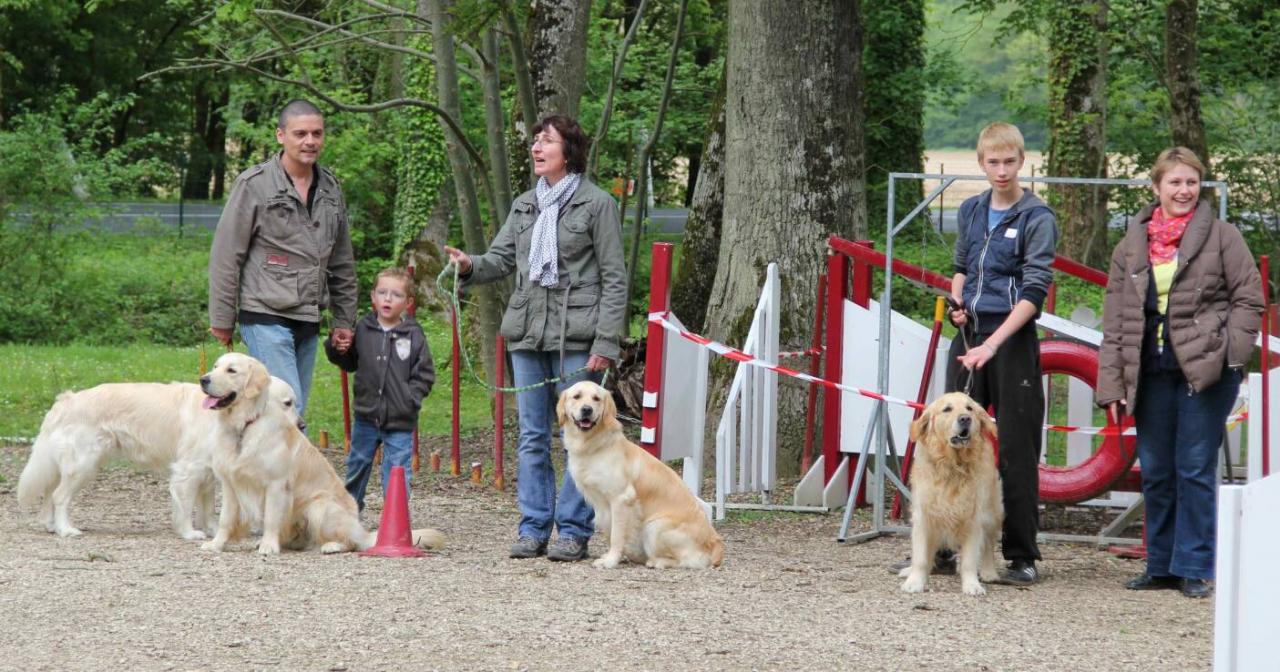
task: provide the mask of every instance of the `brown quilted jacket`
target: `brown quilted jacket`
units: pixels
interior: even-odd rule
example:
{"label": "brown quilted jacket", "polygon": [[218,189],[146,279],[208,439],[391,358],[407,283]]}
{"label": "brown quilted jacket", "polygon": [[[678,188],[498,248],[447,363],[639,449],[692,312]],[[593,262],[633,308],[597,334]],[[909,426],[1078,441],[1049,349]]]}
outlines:
{"label": "brown quilted jacket", "polygon": [[[1168,330],[1178,363],[1191,388],[1198,392],[1218,381],[1225,367],[1243,367],[1250,359],[1261,324],[1263,305],[1260,276],[1253,258],[1240,232],[1233,226],[1214,218],[1210,204],[1202,199],[1183,236],[1168,304]],[[1146,227],[1157,204],[1151,204],[1132,219],[1125,237],[1113,252],[1104,305],[1103,334],[1098,372],[1097,401],[1102,406],[1121,399],[1133,410],[1137,397],[1144,324],[1143,308],[1151,279]]]}

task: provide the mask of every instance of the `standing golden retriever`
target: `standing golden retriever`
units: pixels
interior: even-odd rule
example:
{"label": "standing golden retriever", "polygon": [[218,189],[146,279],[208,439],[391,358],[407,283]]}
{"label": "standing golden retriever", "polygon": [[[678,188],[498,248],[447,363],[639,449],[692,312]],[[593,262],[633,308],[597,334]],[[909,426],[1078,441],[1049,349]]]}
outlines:
{"label": "standing golden retriever", "polygon": [[919,446],[911,470],[912,564],[899,573],[905,580],[901,587],[904,592],[917,593],[924,590],[937,551],[941,548],[958,549],[962,589],[967,595],[980,596],[986,592],[979,580],[989,582],[998,578],[994,555],[1004,516],[1001,488],[993,448],[988,436],[995,436],[996,427],[993,420],[979,404],[963,393],[953,392],[936,399],[910,427],[910,437]]}
{"label": "standing golden retriever", "polygon": [[594,382],[582,381],[562,392],[557,405],[558,420],[564,429],[569,469],[579,490],[594,509],[596,528],[609,534],[608,552],[593,563],[596,567],[615,568],[623,558],[655,568],[679,567],[700,569],[719,566],[723,560],[724,542],[712,527],[701,507],[676,473],[666,465],[624,437],[616,415],[616,408],[610,394]]}
{"label": "standing golden retriever", "polygon": [[[46,415],[18,484],[19,503],[32,509],[39,505],[39,519],[48,531],[67,537],[82,534],[69,520],[69,507],[76,494],[95,476],[102,463],[113,456],[126,459],[154,471],[169,469],[173,527],[182,538],[193,540],[205,539],[212,526],[214,503],[214,478],[210,466],[212,445],[220,433],[217,418],[201,408],[205,397],[197,385],[185,383],[110,383],[77,392],[62,392]],[[293,391],[283,380],[276,379],[271,383],[277,400],[292,421],[297,421]]]}
{"label": "standing golden retriever", "polygon": [[263,534],[258,547],[260,554],[278,554],[282,545],[300,549],[318,545],[324,553],[364,549],[373,544],[373,536],[361,526],[354,499],[349,495],[331,465],[297,428],[278,404],[271,404],[266,366],[245,354],[229,353],[219,358],[210,373],[201,379],[201,387],[208,398],[205,405],[216,412],[228,440],[215,442],[211,464],[222,486],[222,507],[215,537],[203,545],[204,549],[222,551],[227,543],[244,536],[250,523],[261,520]]}

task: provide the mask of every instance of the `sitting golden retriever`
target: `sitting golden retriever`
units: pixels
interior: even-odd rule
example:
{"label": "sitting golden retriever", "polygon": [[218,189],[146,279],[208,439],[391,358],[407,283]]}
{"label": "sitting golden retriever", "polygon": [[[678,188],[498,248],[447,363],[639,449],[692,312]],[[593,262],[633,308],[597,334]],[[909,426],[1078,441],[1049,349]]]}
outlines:
{"label": "sitting golden retriever", "polygon": [[289,419],[281,407],[271,403],[266,366],[246,355],[229,352],[218,359],[210,373],[201,378],[201,387],[207,396],[206,406],[216,412],[226,439],[215,443],[210,464],[222,485],[222,507],[215,537],[203,545],[204,549],[222,551],[227,543],[244,536],[250,523],[261,520],[262,536],[257,549],[263,554],[278,554],[282,545],[303,550],[317,544],[326,553],[365,549],[373,544],[373,537],[359,522],[356,505],[330,464]]}
{"label": "sitting golden retriever", "polygon": [[564,429],[569,469],[578,488],[595,512],[595,526],[609,536],[608,552],[593,563],[596,567],[615,568],[623,558],[655,568],[683,567],[699,569],[721,565],[725,543],[712,527],[700,505],[677,474],[666,465],[624,437],[611,394],[594,382],[582,381],[562,392],[557,405],[558,420]]}
{"label": "sitting golden retriever", "polygon": [[924,591],[937,550],[941,548],[958,550],[962,591],[978,597],[986,592],[979,580],[989,582],[996,579],[995,548],[1004,518],[1001,488],[992,444],[988,437],[996,435],[994,421],[979,404],[963,393],[953,392],[936,399],[910,427],[910,436],[918,448],[911,469],[912,563],[899,574],[906,579],[901,587],[904,592],[915,593]]}
{"label": "sitting golden retriever", "polygon": [[[72,499],[96,474],[101,464],[111,457],[123,458],[154,471],[170,470],[173,529],[185,539],[204,540],[214,517],[214,477],[210,467],[211,447],[219,434],[218,419],[202,408],[205,396],[197,385],[186,383],[109,383],[78,392],[63,392],[47,413],[18,484],[19,503],[32,509],[39,505],[39,519],[48,531],[67,537],[82,534],[70,521],[69,510]],[[272,380],[273,395],[291,422],[300,422],[293,407],[294,391],[281,379]]]}

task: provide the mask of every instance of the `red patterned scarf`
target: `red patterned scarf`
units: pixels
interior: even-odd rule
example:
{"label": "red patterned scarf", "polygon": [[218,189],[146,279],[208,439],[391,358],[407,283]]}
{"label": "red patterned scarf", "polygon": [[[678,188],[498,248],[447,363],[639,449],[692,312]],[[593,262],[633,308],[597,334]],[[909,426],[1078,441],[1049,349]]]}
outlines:
{"label": "red patterned scarf", "polygon": [[1179,244],[1192,216],[1194,211],[1182,216],[1170,219],[1166,218],[1161,207],[1156,207],[1148,224],[1149,256],[1152,264],[1168,263],[1176,258]]}

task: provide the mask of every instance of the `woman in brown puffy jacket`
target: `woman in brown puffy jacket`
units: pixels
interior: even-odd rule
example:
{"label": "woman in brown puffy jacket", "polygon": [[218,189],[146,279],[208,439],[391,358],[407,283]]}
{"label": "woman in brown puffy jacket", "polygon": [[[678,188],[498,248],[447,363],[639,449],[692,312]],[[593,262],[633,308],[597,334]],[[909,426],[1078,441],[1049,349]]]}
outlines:
{"label": "woman in brown puffy jacket", "polygon": [[1150,173],[1158,202],[1145,207],[1130,223],[1127,234],[1113,252],[1104,306],[1104,334],[1100,355],[1097,400],[1116,416],[1130,410],[1134,416],[1146,511],[1147,572],[1125,584],[1130,590],[1177,589],[1189,597],[1208,597],[1214,572],[1218,449],[1223,440],[1225,421],[1233,406],[1260,327],[1263,304],[1259,272],[1239,230],[1214,217],[1210,203],[1199,198],[1204,166],[1193,152],[1181,146],[1162,151]]}

